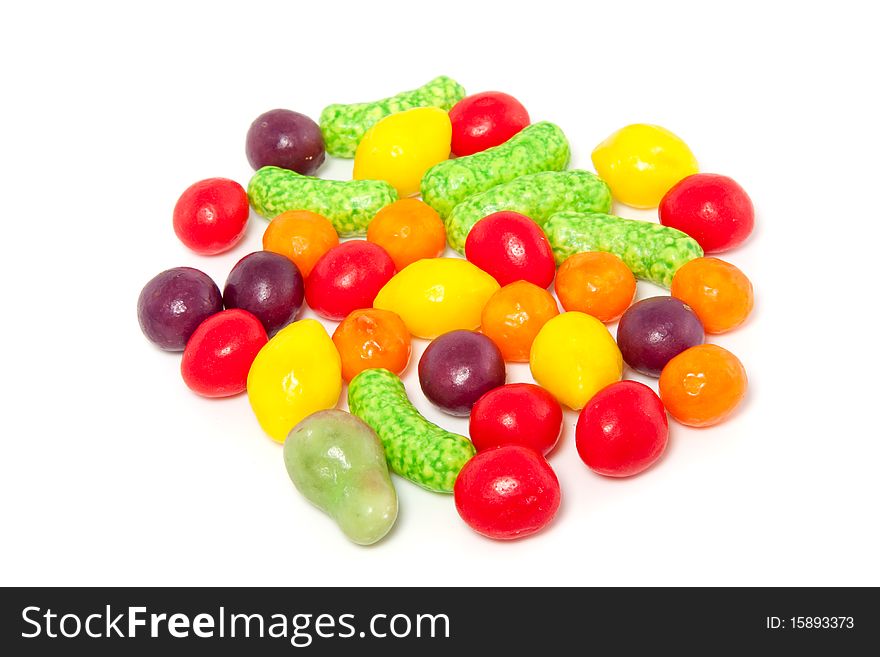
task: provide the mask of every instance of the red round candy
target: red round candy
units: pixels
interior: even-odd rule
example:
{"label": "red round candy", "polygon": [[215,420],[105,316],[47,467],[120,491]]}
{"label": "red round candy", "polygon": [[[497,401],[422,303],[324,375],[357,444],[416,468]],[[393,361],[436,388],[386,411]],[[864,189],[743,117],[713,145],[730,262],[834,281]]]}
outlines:
{"label": "red round candy", "polygon": [[307,278],[305,295],[308,305],[319,315],[332,320],[341,320],[354,310],[371,307],[376,296],[381,289],[396,273],[393,261],[383,248],[374,243],[363,240],[352,240],[331,248],[318,260]]}
{"label": "red round candy", "polygon": [[665,409],[660,399],[652,389],[638,382],[626,380],[612,384],[599,391],[581,411],[576,428],[576,445],[580,457],[589,468],[600,474],[613,477],[626,477],[640,473],[657,461],[665,450],[668,439],[668,422]]}
{"label": "red round candy", "polygon": [[457,156],[464,156],[485,150],[503,143],[530,124],[530,117],[524,106],[515,98],[507,94],[499,92],[483,92],[463,98],[449,112],[452,128],[451,150]]}
{"label": "red round candy", "polygon": [[659,208],[659,217],[662,224],[682,231],[694,238],[707,253],[723,252],[739,245],[750,235],[754,226],[754,209],[751,199],[742,187],[731,178],[717,174],[699,173],[685,178],[670,189],[662,199]]}
{"label": "red round candy", "polygon": [[488,215],[476,223],[468,234],[465,245],[466,258],[475,265],[493,276],[501,286],[520,280],[525,280],[543,288],[548,288],[555,274],[555,263],[550,245],[542,229],[529,218],[516,212],[504,211]]}
{"label": "red round candy", "polygon": [[516,383],[498,387],[486,393],[476,402],[471,411],[469,431],[471,440],[478,451],[506,445],[518,445],[530,448],[545,455],[551,451],[557,443],[562,429],[563,415],[561,406],[551,394],[539,386],[526,383]]}
{"label": "red round candy", "polygon": [[260,320],[249,312],[239,309],[230,309],[214,314],[200,324],[187,343],[181,363],[181,373],[187,386],[199,395],[212,398],[233,396],[245,391],[249,369],[258,352],[267,342],[267,335]]}
{"label": "red round candy", "polygon": [[455,505],[461,518],[476,532],[493,539],[507,540],[525,537],[535,533],[551,522],[560,506],[561,494],[557,476],[542,455],[531,449],[516,445],[509,445],[477,453],[463,468],[456,479],[454,490]]}
{"label": "red round candy", "polygon": [[235,181],[223,178],[212,178],[197,182],[185,190],[176,203],[173,213],[173,224],[176,235],[187,247],[201,255],[213,255],[226,251],[235,245],[244,235],[249,215],[248,197],[244,189]]}

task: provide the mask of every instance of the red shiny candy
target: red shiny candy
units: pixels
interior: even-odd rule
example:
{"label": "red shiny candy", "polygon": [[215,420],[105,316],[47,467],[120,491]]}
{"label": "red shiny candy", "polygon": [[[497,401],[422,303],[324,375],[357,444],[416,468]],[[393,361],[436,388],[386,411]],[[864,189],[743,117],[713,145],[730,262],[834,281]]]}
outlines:
{"label": "red shiny candy", "polygon": [[707,254],[722,252],[740,245],[752,232],[754,225],[754,209],[751,199],[742,187],[731,178],[717,174],[699,173],[685,178],[670,189],[662,199],[659,208],[659,216],[661,224],[680,230],[694,238]]}
{"label": "red shiny candy", "polygon": [[341,320],[354,310],[371,307],[376,296],[381,289],[394,275],[396,271],[392,259],[382,247],[364,240],[352,240],[331,248],[315,264],[306,281],[305,297],[308,304],[320,316],[333,320]]}
{"label": "red shiny candy", "polygon": [[206,397],[228,397],[245,391],[249,369],[257,354],[267,341],[267,334],[258,318],[249,312],[239,309],[230,309],[214,314],[201,323],[188,341],[181,361],[181,373],[185,383],[193,392]]}
{"label": "red shiny candy", "polygon": [[516,445],[509,445],[477,453],[463,468],[455,481],[454,492],[456,508],[461,518],[476,532],[493,539],[506,540],[521,538],[536,533],[552,521],[560,505],[561,494],[557,477],[543,456],[531,449]]}
{"label": "red shiny candy", "polygon": [[452,128],[451,151],[457,156],[466,156],[501,144],[530,124],[530,117],[524,106],[515,98],[507,94],[499,92],[483,92],[463,98],[449,112]]}
{"label": "red shiny candy", "polygon": [[494,277],[501,286],[520,280],[525,280],[543,288],[548,288],[555,274],[555,263],[550,245],[542,229],[529,218],[516,212],[504,211],[488,215],[476,223],[468,234],[465,245],[466,259]]}
{"label": "red shiny candy", "polygon": [[223,178],[212,178],[197,182],[185,190],[176,203],[173,213],[173,224],[176,235],[187,247],[201,255],[214,255],[232,248],[244,235],[249,215],[249,204],[246,192],[237,182]]}
{"label": "red shiny candy", "polygon": [[476,402],[471,411],[469,431],[471,440],[478,451],[506,445],[518,445],[530,448],[545,455],[551,451],[557,443],[562,428],[563,414],[561,406],[551,394],[539,386],[526,383],[516,383],[502,386],[489,391]]}
{"label": "red shiny candy", "polygon": [[576,429],[576,445],[580,457],[589,468],[600,474],[613,477],[625,477],[634,475],[645,470],[660,458],[666,447],[668,439],[668,422],[665,409],[659,397],[647,386],[638,382],[628,380],[611,384],[597,393],[582,410],[579,416]]}

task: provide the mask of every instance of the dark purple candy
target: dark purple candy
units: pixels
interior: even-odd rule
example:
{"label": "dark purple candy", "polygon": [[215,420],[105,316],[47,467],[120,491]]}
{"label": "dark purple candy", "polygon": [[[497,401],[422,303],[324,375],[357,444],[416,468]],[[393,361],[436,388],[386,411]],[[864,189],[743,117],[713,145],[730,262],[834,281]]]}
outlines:
{"label": "dark purple candy", "polygon": [[493,341],[484,335],[473,331],[455,330],[437,337],[425,350],[419,362],[418,371],[420,384],[423,392],[430,401],[446,412],[458,416],[465,416],[469,414],[474,403],[485,393],[505,383],[506,373],[504,361],[500,351]]}
{"label": "dark purple candy", "polygon": [[232,269],[227,279],[223,294],[223,301],[226,309],[237,308],[248,311],[258,318],[270,336],[289,323],[294,320],[303,303],[304,293],[303,279],[299,270],[287,257],[272,252],[260,251],[249,254],[241,259]]}
{"label": "dark purple candy", "polygon": [[325,146],[319,126],[310,118],[297,112],[283,109],[275,109],[262,114],[251,125],[246,138],[246,154],[249,162],[255,170],[265,166],[274,166],[291,170],[304,175],[313,175],[325,160]]}
{"label": "dark purple candy", "polygon": [[187,267],[177,267],[158,274],[145,285],[138,298],[137,309],[139,324],[145,336],[159,348],[169,351],[182,351],[191,335],[204,320],[222,310],[222,299],[219,288],[207,274],[196,269]]}
{"label": "dark purple candy", "polygon": [[674,297],[662,296],[645,299],[634,304],[625,311],[618,324],[617,341],[624,360],[633,370],[657,378],[668,361],[686,349],[704,343],[704,329],[699,319],[689,306]]}

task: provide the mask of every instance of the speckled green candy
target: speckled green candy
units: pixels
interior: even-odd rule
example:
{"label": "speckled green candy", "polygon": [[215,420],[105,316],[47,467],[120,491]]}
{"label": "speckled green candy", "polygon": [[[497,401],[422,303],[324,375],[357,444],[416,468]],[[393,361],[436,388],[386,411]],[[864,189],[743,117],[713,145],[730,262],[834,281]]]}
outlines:
{"label": "speckled green candy", "polygon": [[349,104],[333,104],[325,107],[321,114],[319,121],[327,152],[331,155],[342,158],[353,158],[360,140],[369,128],[383,118],[391,114],[419,107],[439,107],[447,111],[465,96],[465,89],[454,80],[445,76],[439,76],[418,89],[404,92],[378,101]]}
{"label": "speckled green candy", "polygon": [[606,251],[618,256],[631,270],[636,277],[669,288],[674,275],[679,268],[690,260],[703,256],[703,250],[696,241],[681,231],[652,222],[628,219],[602,213],[561,212],[553,215],[543,226],[558,265],[575,253],[590,251]]}
{"label": "speckled green candy", "polygon": [[450,247],[463,254],[467,235],[475,223],[489,214],[500,211],[514,211],[526,215],[541,226],[553,214],[567,210],[581,212],[609,212],[612,205],[611,193],[607,184],[593,173],[580,170],[558,172],[544,172],[523,176],[474,196],[456,206],[446,220],[447,237]]}
{"label": "speckled green candy", "polygon": [[458,473],[475,452],[473,444],[463,436],[449,432],[426,420],[410,402],[403,384],[396,375],[385,369],[368,369],[359,374],[349,383],[348,396],[349,409],[376,431],[384,447],[387,459],[392,471],[431,491],[451,493]]}
{"label": "speckled green candy", "polygon": [[475,195],[525,175],[546,171],[562,171],[570,160],[570,147],[567,139],[559,127],[549,122],[541,122],[527,127],[502,144],[475,154],[441,162],[434,166],[425,173],[421,183],[421,198],[444,218],[448,217],[456,205]]}
{"label": "speckled green candy", "polygon": [[263,167],[254,174],[248,186],[248,197],[255,211],[270,220],[283,212],[291,210],[308,210],[323,215],[329,219],[340,236],[364,235],[370,221],[381,208],[397,200],[397,192],[391,185],[383,181],[364,180],[354,181],[327,180],[301,175],[292,171],[275,167]]}

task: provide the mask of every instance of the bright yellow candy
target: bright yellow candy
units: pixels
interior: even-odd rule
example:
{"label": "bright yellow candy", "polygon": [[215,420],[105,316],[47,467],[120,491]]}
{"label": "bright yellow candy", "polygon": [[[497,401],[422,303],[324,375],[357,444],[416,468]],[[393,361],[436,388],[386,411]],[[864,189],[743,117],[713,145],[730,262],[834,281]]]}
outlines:
{"label": "bright yellow candy", "polygon": [[340,357],[331,339],[317,320],[305,319],[288,325],[280,331],[260,350],[249,371],[247,382],[248,397],[254,412],[261,426],[274,440],[283,443],[291,429],[304,418],[314,412],[334,407],[338,401],[342,385]]}
{"label": "bright yellow candy", "polygon": [[559,402],[575,410],[580,410],[601,389],[621,379],[623,363],[621,354],[615,341],[603,323],[594,317],[580,312],[566,312],[547,321],[537,335],[532,345],[530,355],[530,369],[535,380],[557,398]]}
{"label": "bright yellow candy", "polygon": [[598,174],[610,187],[614,198],[620,202],[635,208],[655,208],[669,189],[685,177],[698,172],[698,164],[689,147],[676,135],[660,126],[644,124],[633,124],[618,130],[597,146],[592,153],[592,160]]}
{"label": "bright yellow candy", "polygon": [[374,307],[392,311],[401,316],[409,331],[415,336],[429,339],[456,329],[476,329],[480,324],[482,310],[488,300],[500,287],[495,279],[466,260],[455,258],[433,258],[419,260],[409,265],[391,279],[380,291],[374,301]]}
{"label": "bright yellow candy", "polygon": [[421,179],[430,167],[449,158],[451,147],[451,123],[447,112],[437,107],[421,107],[390,115],[381,120],[368,130],[358,145],[354,160],[353,178],[357,180],[368,179],[386,181],[396,188],[400,198],[419,194]]}

